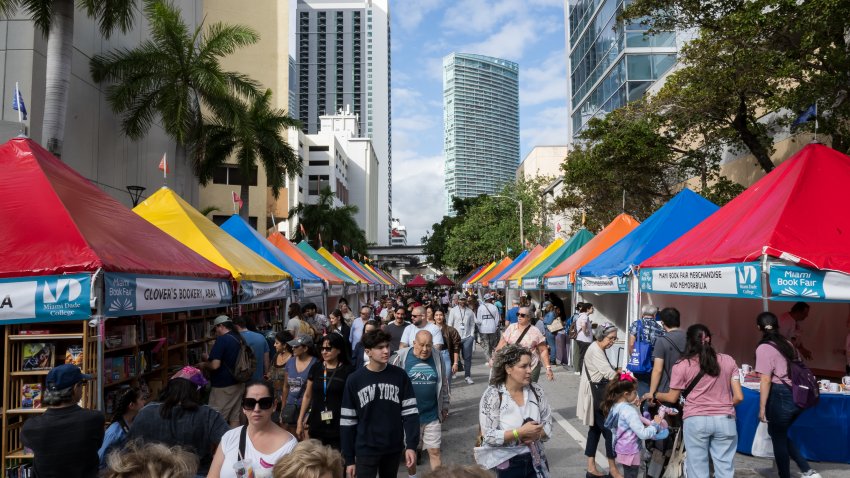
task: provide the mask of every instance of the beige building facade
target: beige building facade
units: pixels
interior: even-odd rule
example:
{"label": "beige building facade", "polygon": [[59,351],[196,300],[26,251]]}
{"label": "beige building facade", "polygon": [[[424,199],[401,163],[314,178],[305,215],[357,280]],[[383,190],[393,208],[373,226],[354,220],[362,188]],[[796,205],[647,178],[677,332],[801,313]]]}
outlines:
{"label": "beige building facade", "polygon": [[536,146],[529,152],[517,168],[516,175],[517,180],[524,178],[527,179],[544,176],[551,177],[558,177],[562,175],[561,166],[567,155],[568,150],[568,146]]}
{"label": "beige building facade", "polygon": [[[255,30],[261,36],[258,42],[222,60],[222,67],[227,70],[240,72],[259,82],[262,88],[272,89],[272,107],[289,111],[289,0],[269,0],[241,2],[230,0],[204,0],[203,9],[206,25],[218,22],[245,25]],[[270,193],[265,171],[260,166],[250,180],[248,208],[249,222],[262,233],[272,227],[272,217],[278,220],[287,218],[289,207],[289,192],[282,188],[277,201]],[[220,224],[234,213],[232,192],[239,193],[241,180],[234,168],[223,167],[208,185],[200,189],[200,209],[212,207],[218,208],[208,215]],[[298,152],[298,145],[290,142],[291,146]]]}

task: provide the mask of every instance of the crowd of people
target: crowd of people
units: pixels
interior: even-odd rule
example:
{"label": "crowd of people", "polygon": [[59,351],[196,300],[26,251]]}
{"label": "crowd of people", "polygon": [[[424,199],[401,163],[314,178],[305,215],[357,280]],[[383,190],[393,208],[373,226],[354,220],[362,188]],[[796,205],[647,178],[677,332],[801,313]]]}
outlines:
{"label": "crowd of people", "polygon": [[[552,435],[552,409],[538,378],[556,379],[552,367],[561,366],[580,376],[576,416],[588,427],[586,444],[587,476],[637,477],[641,465],[655,452],[670,460],[679,432],[686,451],[687,476],[708,476],[711,462],[715,478],[733,477],[737,437],[734,406],[744,398],[735,359],[715,351],[710,330],[700,323],[681,331],[678,310],[644,305],[640,318],[628,328],[629,371],[611,363],[606,351],[618,341],[618,328],[610,323],[594,323],[591,303],[577,303],[571,316],[555,293],[538,305],[524,296],[505,304],[502,294],[445,291],[436,294],[400,292],[353,310],[343,298],[325,317],[314,303],[290,303],[284,328],[272,335],[257,333],[245,317],[218,316],[212,323],[216,341],[201,363],[187,365],[172,375],[160,395],[150,402],[137,387],[129,387],[118,401],[108,429],[102,413],[77,406],[89,377],[72,364],[61,365],[48,372],[44,397],[47,412],[24,422],[21,442],[33,451],[37,477],[251,477],[255,478],[396,477],[401,462],[411,478],[419,477],[418,467],[427,455],[432,476],[482,476],[546,478],[550,475],[544,444]],[[801,412],[789,393],[789,364],[808,354],[796,332],[809,307],[798,303],[789,313],[793,324],[766,312],[756,318],[763,337],[756,351],[756,371],[761,374],[760,419],[767,422],[781,478],[790,477],[790,460],[795,462],[804,476],[818,477],[788,437],[788,429]],[[452,387],[472,383],[472,351],[477,345],[484,353],[490,381],[480,400],[478,442],[473,454],[478,467],[444,466],[441,451],[444,422],[450,417]],[[594,460],[600,440],[604,441],[608,472]]]}

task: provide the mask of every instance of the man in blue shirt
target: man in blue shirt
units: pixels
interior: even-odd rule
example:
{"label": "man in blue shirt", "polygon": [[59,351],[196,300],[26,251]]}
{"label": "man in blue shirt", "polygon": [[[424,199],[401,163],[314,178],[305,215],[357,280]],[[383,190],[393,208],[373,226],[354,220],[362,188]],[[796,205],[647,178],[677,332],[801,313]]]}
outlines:
{"label": "man in blue shirt", "polygon": [[209,400],[209,406],[222,414],[231,427],[237,427],[240,423],[240,405],[244,389],[244,383],[237,382],[231,372],[235,367],[241,348],[241,337],[238,333],[231,319],[225,315],[220,315],[213,321],[213,329],[217,336],[216,340],[205,362],[199,365],[211,372],[210,377],[211,390]]}
{"label": "man in blue shirt", "polygon": [[234,324],[237,330],[245,340],[248,345],[252,349],[257,362],[257,366],[251,379],[253,381],[262,381],[267,370],[269,370],[270,362],[270,350],[267,341],[263,335],[247,329],[247,320],[245,316],[238,316],[234,318]]}
{"label": "man in blue shirt", "polygon": [[[420,444],[421,448],[428,451],[431,470],[441,466],[441,422],[448,416],[449,398],[448,376],[442,360],[433,358],[439,354],[434,347],[432,334],[426,330],[420,330],[416,335],[413,343],[413,347],[401,349],[393,360],[393,364],[405,370],[410,378],[413,388],[419,414],[420,430]],[[416,477],[416,464],[408,468],[408,472],[411,477]]]}
{"label": "man in blue shirt", "polygon": [[517,314],[519,310],[519,299],[515,298],[511,300],[512,308],[508,309],[505,315],[505,329],[511,324],[517,323],[518,318]]}

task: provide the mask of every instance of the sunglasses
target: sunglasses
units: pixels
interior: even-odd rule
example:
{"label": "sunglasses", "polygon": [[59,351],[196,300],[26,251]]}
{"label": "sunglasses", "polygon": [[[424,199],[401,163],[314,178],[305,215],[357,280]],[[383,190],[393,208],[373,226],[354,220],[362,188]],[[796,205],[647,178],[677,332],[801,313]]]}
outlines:
{"label": "sunglasses", "polygon": [[261,410],[268,410],[273,406],[274,402],[274,397],[264,397],[259,399],[249,398],[243,398],[242,403],[242,408],[245,410],[254,410],[257,404],[259,404]]}
{"label": "sunglasses", "polygon": [[517,315],[520,317],[526,317],[529,315],[525,313],[518,313]]}
{"label": "sunglasses", "polygon": [[333,350],[333,347],[321,347],[321,351],[329,351]]}

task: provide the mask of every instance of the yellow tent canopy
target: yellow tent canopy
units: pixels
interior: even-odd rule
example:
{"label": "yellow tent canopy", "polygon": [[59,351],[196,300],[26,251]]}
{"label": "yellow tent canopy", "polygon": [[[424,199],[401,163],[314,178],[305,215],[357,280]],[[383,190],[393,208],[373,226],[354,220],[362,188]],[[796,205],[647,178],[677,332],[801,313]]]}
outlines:
{"label": "yellow tent canopy", "polygon": [[363,279],[352,272],[350,270],[347,266],[342,264],[330,253],[323,247],[321,247],[316,251],[330,262],[342,272],[357,283],[366,283]]}
{"label": "yellow tent canopy", "polygon": [[515,273],[510,276],[507,280],[519,280],[519,286],[522,285],[521,279],[530,271],[553,253],[564,244],[564,240],[560,238],[556,238],[553,242],[546,247],[537,257],[530,261]]}
{"label": "yellow tent canopy", "polygon": [[133,211],[163,231],[215,264],[230,271],[237,281],[250,281],[266,283],[283,281],[290,278],[289,274],[264,259],[217,226],[169,188],[163,187],[137,206]]}

